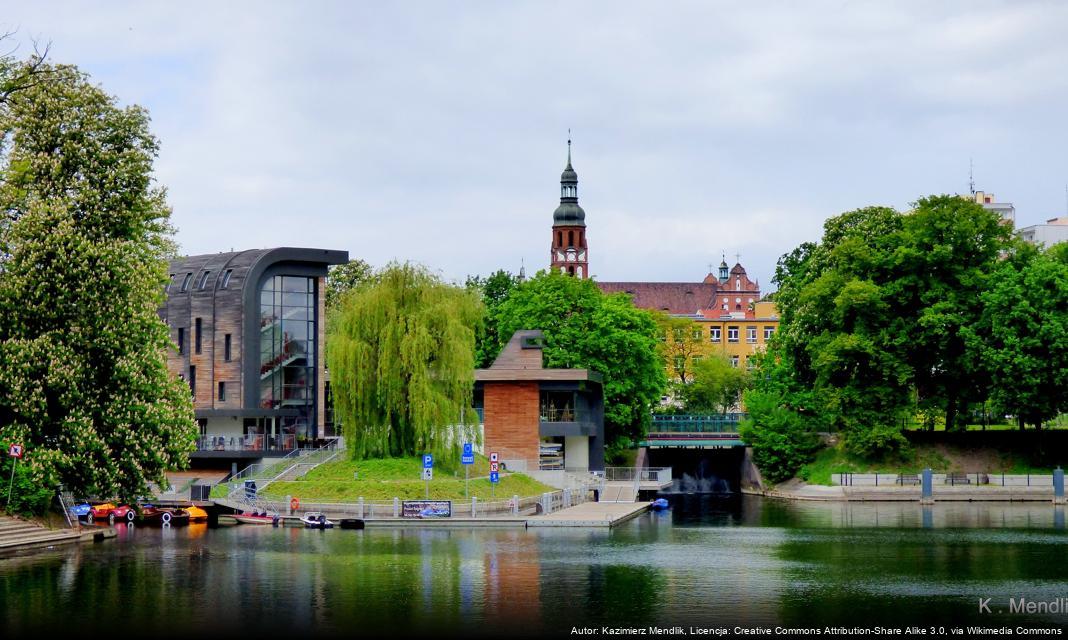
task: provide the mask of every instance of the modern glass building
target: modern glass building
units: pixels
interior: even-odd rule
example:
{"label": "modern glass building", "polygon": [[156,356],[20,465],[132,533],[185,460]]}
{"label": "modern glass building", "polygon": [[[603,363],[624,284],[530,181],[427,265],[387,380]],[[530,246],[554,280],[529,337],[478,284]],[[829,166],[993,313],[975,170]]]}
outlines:
{"label": "modern glass building", "polygon": [[304,248],[277,248],[186,257],[171,262],[167,300],[159,313],[169,327],[175,348],[167,355],[170,370],[189,384],[201,430],[195,457],[248,458],[282,455],[299,447],[317,445],[325,436],[324,289],[328,266],[348,262],[347,252]]}

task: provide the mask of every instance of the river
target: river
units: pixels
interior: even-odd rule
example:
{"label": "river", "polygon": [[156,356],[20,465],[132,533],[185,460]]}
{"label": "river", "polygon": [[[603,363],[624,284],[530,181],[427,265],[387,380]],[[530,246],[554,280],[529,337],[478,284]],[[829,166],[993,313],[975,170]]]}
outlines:
{"label": "river", "polygon": [[1021,598],[1049,603],[1068,597],[1068,560],[1063,509],[1044,504],[945,503],[926,508],[914,503],[834,503],[777,501],[750,497],[674,496],[671,511],[647,514],[610,531],[556,529],[389,529],[320,531],[249,526],[158,529],[121,526],[117,540],[0,559],[0,609],[5,637],[22,637],[43,632],[95,636],[111,630],[159,636],[310,635],[421,634],[450,635],[534,635],[616,627],[715,628],[752,627],[946,627],[1065,627],[1066,613],[1012,613],[1009,608]]}

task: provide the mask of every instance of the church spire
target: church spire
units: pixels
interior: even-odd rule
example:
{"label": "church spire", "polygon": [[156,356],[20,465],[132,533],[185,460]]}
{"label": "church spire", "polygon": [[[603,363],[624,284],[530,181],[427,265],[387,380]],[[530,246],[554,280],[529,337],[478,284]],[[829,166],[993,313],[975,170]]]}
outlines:
{"label": "church spire", "polygon": [[561,190],[560,203],[553,215],[553,234],[550,263],[552,270],[562,272],[582,278],[588,277],[588,253],[585,232],[585,211],[579,206],[577,191],[578,177],[572,165],[570,129],[568,139],[567,165],[560,178]]}

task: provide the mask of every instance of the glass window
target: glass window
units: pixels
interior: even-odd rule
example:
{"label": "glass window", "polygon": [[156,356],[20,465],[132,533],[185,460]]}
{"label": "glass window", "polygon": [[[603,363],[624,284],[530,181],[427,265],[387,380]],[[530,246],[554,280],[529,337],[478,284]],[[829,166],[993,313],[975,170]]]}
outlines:
{"label": "glass window", "polygon": [[747,329],[747,343],[757,343],[757,328],[754,326],[748,326]]}
{"label": "glass window", "polygon": [[764,326],[764,340],[767,341],[771,339],[775,332],[775,326]]}
{"label": "glass window", "polygon": [[300,415],[283,419],[281,427],[283,435],[310,437],[309,426],[315,423],[315,391],[314,386],[316,361],[315,278],[291,276],[276,276],[265,281],[260,294],[260,405],[266,409],[294,409]]}
{"label": "glass window", "polygon": [[195,354],[201,354],[202,350],[202,322],[201,318],[195,318]]}
{"label": "glass window", "polygon": [[188,291],[189,285],[191,281],[193,274],[188,272],[184,277],[183,282],[180,289],[180,292],[184,292]]}
{"label": "glass window", "polygon": [[728,342],[733,342],[735,343],[739,341],[739,327],[735,326],[730,326],[732,327],[728,327]]}
{"label": "glass window", "polygon": [[184,354],[184,337],[185,335],[184,328],[178,328],[177,332],[177,338],[178,354]]}
{"label": "glass window", "polygon": [[218,383],[218,401],[226,401],[226,383],[222,381]]}
{"label": "glass window", "polygon": [[717,343],[721,341],[721,327],[711,327],[710,332],[711,342],[717,342]]}
{"label": "glass window", "polygon": [[224,339],[224,361],[231,361],[232,357],[232,338],[231,334],[225,334]]}
{"label": "glass window", "polygon": [[739,356],[733,354],[730,358],[730,362],[732,367],[738,367],[739,361]]}
{"label": "glass window", "polygon": [[189,382],[190,390],[193,396],[194,400],[196,396],[196,366],[189,366]]}
{"label": "glass window", "polygon": [[229,269],[224,272],[224,274],[221,285],[221,289],[227,289],[233,272],[233,269]]}
{"label": "glass window", "polygon": [[204,271],[201,276],[198,286],[198,290],[204,290],[206,286],[207,281],[211,271]]}
{"label": "glass window", "polygon": [[701,327],[695,327],[692,331],[692,338],[695,340],[701,340],[703,337],[703,331]]}

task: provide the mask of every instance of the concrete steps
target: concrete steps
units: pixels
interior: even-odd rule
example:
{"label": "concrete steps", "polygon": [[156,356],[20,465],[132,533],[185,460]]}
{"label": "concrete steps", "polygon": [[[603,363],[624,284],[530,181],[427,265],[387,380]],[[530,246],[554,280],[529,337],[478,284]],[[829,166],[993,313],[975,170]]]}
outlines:
{"label": "concrete steps", "polygon": [[609,503],[634,503],[637,498],[634,482],[606,482],[601,496],[599,501]]}
{"label": "concrete steps", "polygon": [[36,524],[8,516],[0,516],[0,551],[5,551],[29,547],[46,546],[76,542],[82,537],[78,531],[64,529],[60,530],[52,530]]}

